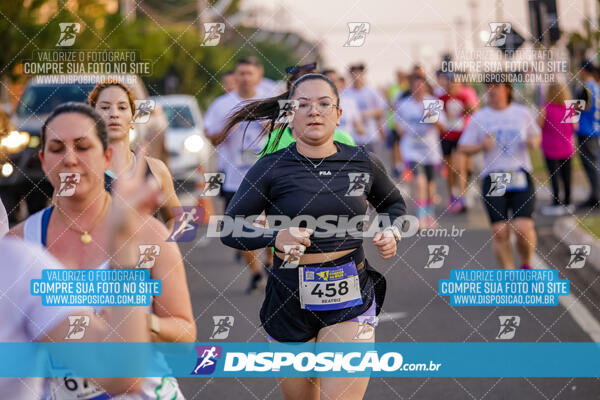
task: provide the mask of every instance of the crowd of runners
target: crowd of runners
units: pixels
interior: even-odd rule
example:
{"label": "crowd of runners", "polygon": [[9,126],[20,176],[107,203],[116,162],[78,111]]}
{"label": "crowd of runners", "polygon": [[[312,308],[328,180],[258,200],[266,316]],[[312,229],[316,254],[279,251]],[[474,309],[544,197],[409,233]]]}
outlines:
{"label": "crowd of runners", "polygon": [[[418,219],[419,229],[436,228],[441,215],[467,213],[467,190],[475,189],[484,205],[492,227],[494,251],[500,266],[530,268],[536,240],[532,217],[535,207],[536,182],[532,177],[531,150],[541,152],[547,168],[547,176],[552,192],[552,203],[538,208],[543,215],[556,216],[575,213],[577,209],[594,210],[598,205],[598,137],[600,133],[599,69],[590,62],[580,64],[572,89],[560,81],[560,77],[553,83],[543,87],[543,98],[537,105],[514,92],[510,77],[502,73],[488,74],[479,95],[471,86],[461,83],[460,75],[439,70],[429,76],[421,66],[414,66],[409,74],[398,70],[395,83],[384,89],[369,85],[366,64],[351,64],[346,71],[329,68],[319,69],[316,63],[287,68],[287,88],[302,75],[320,72],[331,80],[339,94],[340,119],[334,131],[334,140],[339,143],[361,146],[379,157],[389,154],[390,174],[396,182],[403,182],[410,187],[407,202]],[[219,159],[218,170],[225,172],[224,199],[227,206],[253,162],[242,157],[251,150],[261,155],[286,148],[295,138],[288,127],[280,137],[271,133],[274,125],[267,126],[259,120],[244,125],[228,126],[224,135],[225,118],[233,106],[248,100],[273,97],[273,84],[257,73],[249,91],[249,69],[261,70],[257,58],[241,59],[234,71],[223,76],[223,85],[228,91],[210,106],[206,115],[206,132],[216,146]],[[579,157],[589,183],[589,197],[584,203],[574,205],[571,197],[572,177],[571,164],[574,156]],[[252,291],[260,281],[260,257],[244,249],[243,254],[254,274],[248,292]],[[481,183],[477,183],[473,158],[478,153],[483,153],[483,164],[480,170]],[[513,261],[510,237],[511,230],[515,232],[519,263]],[[436,183],[444,179],[446,193],[437,193]],[[272,263],[268,250],[262,263],[269,267]]]}

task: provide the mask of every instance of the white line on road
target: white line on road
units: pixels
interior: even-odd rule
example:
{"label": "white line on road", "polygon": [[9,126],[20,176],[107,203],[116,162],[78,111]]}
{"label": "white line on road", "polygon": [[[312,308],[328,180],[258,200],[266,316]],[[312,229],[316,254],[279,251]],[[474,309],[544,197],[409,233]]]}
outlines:
{"label": "white line on road", "polygon": [[[594,342],[600,342],[600,324],[588,310],[572,293],[566,296],[559,296],[559,301],[564,308],[569,312],[577,324],[591,337]],[[534,251],[533,260],[533,264],[538,266],[543,269],[550,269],[547,263],[543,260]]]}
{"label": "white line on road", "polygon": [[392,321],[404,318],[409,314],[406,312],[395,312],[389,313],[385,312],[387,313],[382,313],[378,318],[378,322],[383,322]]}

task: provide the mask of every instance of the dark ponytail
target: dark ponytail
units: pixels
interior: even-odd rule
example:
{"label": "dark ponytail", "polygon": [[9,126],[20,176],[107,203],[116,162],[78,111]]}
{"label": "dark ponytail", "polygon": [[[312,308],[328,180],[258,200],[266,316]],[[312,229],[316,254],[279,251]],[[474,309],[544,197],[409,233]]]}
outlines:
{"label": "dark ponytail", "polygon": [[267,136],[267,143],[269,143],[272,135],[277,135],[270,148],[264,147],[260,154],[264,154],[276,149],[286,128],[288,127],[289,123],[276,123],[280,113],[279,100],[289,100],[293,95],[296,89],[302,82],[319,79],[327,82],[332,89],[336,97],[336,103],[339,107],[339,93],[334,83],[327,77],[321,74],[311,73],[302,76],[294,82],[290,89],[278,96],[257,100],[251,100],[244,103],[241,108],[229,117],[223,129],[218,135],[216,143],[217,145],[223,142],[227,137],[230,131],[238,124],[243,122],[262,121],[270,121],[262,130],[260,137]]}
{"label": "dark ponytail", "polygon": [[[260,137],[270,134],[275,128],[275,123],[279,115],[279,100],[288,100],[290,91],[277,96],[264,99],[247,101],[242,104],[241,108],[230,116],[221,132],[217,135],[216,145],[222,143],[227,137],[232,129],[239,123],[247,122],[246,129],[251,121],[271,121],[262,131]],[[282,130],[288,125],[283,123],[284,126]]]}

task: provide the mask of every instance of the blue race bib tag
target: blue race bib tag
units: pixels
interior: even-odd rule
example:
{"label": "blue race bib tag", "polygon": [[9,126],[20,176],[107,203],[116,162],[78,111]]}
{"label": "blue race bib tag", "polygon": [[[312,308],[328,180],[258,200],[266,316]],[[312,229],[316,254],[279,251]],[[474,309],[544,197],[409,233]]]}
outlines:
{"label": "blue race bib tag", "polygon": [[326,268],[320,267],[299,267],[300,304],[303,309],[319,311],[341,309],[359,305],[363,303],[360,289],[360,285],[357,268],[354,260],[339,266]]}

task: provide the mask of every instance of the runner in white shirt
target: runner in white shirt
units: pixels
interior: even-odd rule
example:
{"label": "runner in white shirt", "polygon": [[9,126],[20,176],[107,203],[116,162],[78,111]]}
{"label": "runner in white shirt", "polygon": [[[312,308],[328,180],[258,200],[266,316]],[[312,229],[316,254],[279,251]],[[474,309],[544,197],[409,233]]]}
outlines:
{"label": "runner in white shirt", "polygon": [[469,155],[484,151],[484,167],[480,175],[483,180],[481,195],[492,225],[494,253],[500,265],[507,269],[515,267],[510,239],[510,227],[516,232],[517,250],[520,256],[522,269],[530,269],[532,256],[535,249],[536,237],[532,216],[535,200],[535,190],[530,173],[532,169],[528,149],[536,147],[540,144],[540,129],[529,109],[521,105],[512,102],[512,84],[506,81],[509,76],[502,74],[490,74],[487,78],[489,82],[502,82],[487,84],[489,105],[476,112],[459,140],[459,150]]}
{"label": "runner in white shirt", "polygon": [[259,95],[256,97],[262,97],[266,98],[271,97],[275,97],[283,92],[279,86],[276,82],[264,76],[264,67],[257,56],[250,56],[244,59],[246,60],[257,68],[257,81],[256,90]]}
{"label": "runner in white shirt", "polygon": [[[218,168],[226,174],[222,188],[222,195],[229,201],[229,195],[233,195],[240,185],[246,172],[254,164],[265,140],[259,136],[263,127],[257,122],[248,124],[240,124],[236,129],[236,134],[230,134],[221,142],[217,144]],[[208,109],[204,121],[205,129],[211,140],[217,140],[216,138],[225,124],[229,115],[245,101],[256,97],[245,98],[240,96],[237,90],[217,98]]]}
{"label": "runner in white shirt", "polygon": [[384,121],[384,115],[387,104],[385,100],[376,89],[365,85],[365,66],[362,64],[350,66],[350,72],[352,80],[352,86],[345,89],[341,94],[341,98],[348,97],[353,98],[362,114],[362,120],[365,127],[365,133],[362,135],[357,134],[354,138],[357,145],[365,145],[369,151],[377,153],[380,149],[383,138],[382,130]]}
{"label": "runner in white shirt", "polygon": [[[89,323],[82,338],[76,341],[95,342],[150,342],[150,335],[146,327],[146,316],[144,307],[105,307],[101,318],[94,314],[91,309],[85,307],[43,306],[40,297],[31,295],[30,288],[31,279],[41,279],[43,269],[55,269],[62,268],[61,264],[39,245],[12,237],[0,238],[0,251],[2,255],[0,287],[0,313],[2,320],[0,327],[0,342],[23,342],[38,341],[63,342],[69,331],[69,316],[84,316],[89,318]],[[157,197],[156,188],[144,181],[144,169],[140,163],[132,179],[116,183],[113,189],[115,199],[111,208],[110,222],[107,234],[109,248],[114,256],[110,262],[112,268],[132,266],[137,262],[137,257],[131,258],[138,250],[134,241],[129,240],[141,227],[141,219],[136,218],[136,213]],[[43,377],[24,377],[20,378],[0,378],[0,392],[3,398],[18,400],[40,399],[44,396]],[[101,387],[112,394],[127,393],[131,395],[141,389],[142,380],[135,378],[72,378],[80,380],[88,380],[90,386]],[[36,362],[35,357],[26,361],[32,365]],[[111,250],[118,248],[125,250],[117,252]]]}
{"label": "runner in white shirt", "polygon": [[[227,121],[228,117],[246,101],[262,97],[262,94],[257,92],[256,84],[259,71],[253,60],[239,59],[235,69],[237,89],[218,98],[209,106],[204,117],[204,124],[206,135],[216,148],[218,169],[226,174],[221,192],[226,208],[240,185],[246,173],[255,162],[264,145],[265,138],[261,136],[263,128],[259,122],[241,123],[224,137],[221,133]],[[247,292],[251,292],[259,286],[263,276],[261,263],[256,251],[243,251],[242,255],[252,274]]]}
{"label": "runner in white shirt", "polygon": [[417,215],[421,229],[434,228],[436,224],[434,213],[434,201],[436,197],[435,184],[435,170],[439,168],[442,158],[439,136],[446,123],[446,117],[440,102],[428,93],[427,81],[420,75],[411,75],[411,95],[397,102],[395,113],[395,118],[398,132],[401,137],[400,147],[402,158],[414,176],[413,185],[413,198],[416,204]]}
{"label": "runner in white shirt", "polygon": [[232,92],[236,89],[237,83],[235,79],[235,75],[233,70],[227,70],[222,76],[222,85],[225,92],[226,93]]}
{"label": "runner in white shirt", "polygon": [[282,94],[279,85],[274,81],[268,78],[263,77],[259,82],[257,88],[257,92],[260,93],[261,97],[273,97]]}
{"label": "runner in white shirt", "polygon": [[365,133],[365,128],[363,124],[360,110],[357,104],[353,97],[342,95],[345,88],[344,82],[336,71],[332,69],[322,71],[322,73],[333,81],[340,95],[340,107],[343,111],[340,121],[339,129],[347,132],[351,134],[353,138],[364,135]]}

